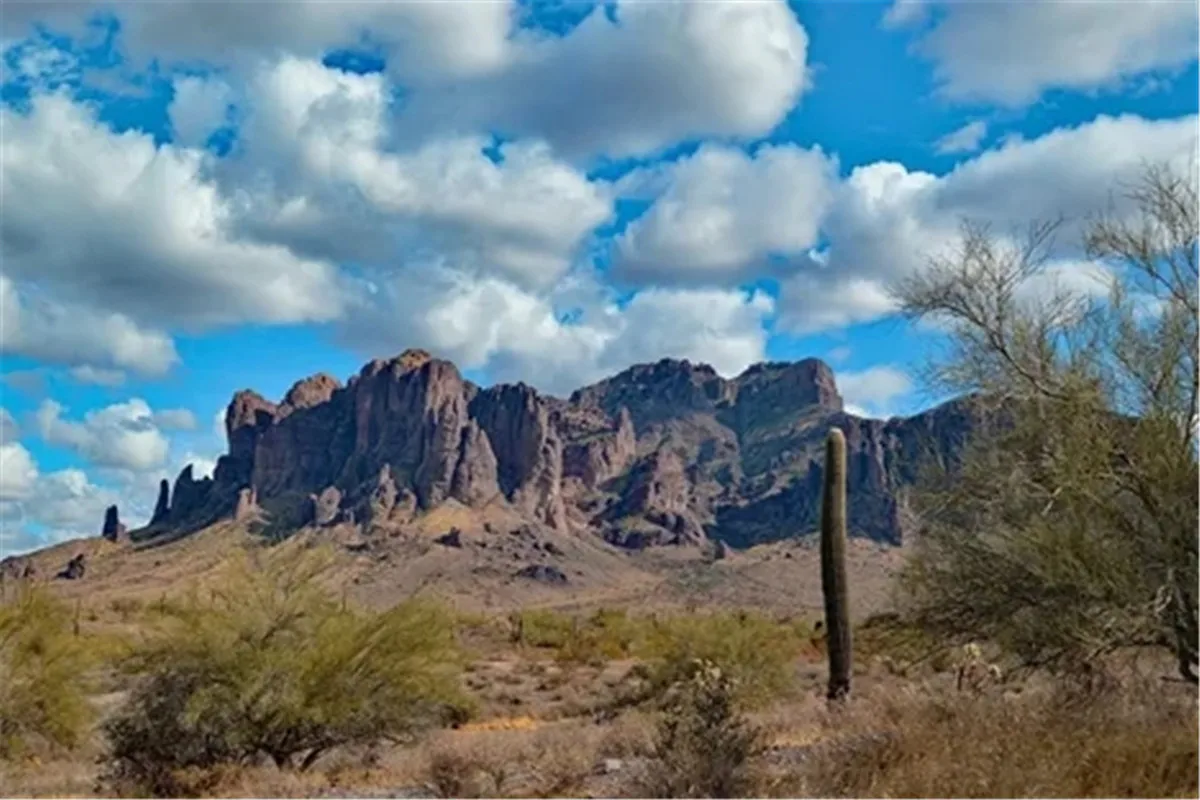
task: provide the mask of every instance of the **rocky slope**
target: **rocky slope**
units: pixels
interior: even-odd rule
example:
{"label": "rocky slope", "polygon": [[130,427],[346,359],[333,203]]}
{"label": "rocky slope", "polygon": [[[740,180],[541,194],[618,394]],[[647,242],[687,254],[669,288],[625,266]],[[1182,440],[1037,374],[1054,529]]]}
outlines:
{"label": "rocky slope", "polygon": [[831,425],[844,429],[849,447],[850,521],[853,535],[898,544],[903,534],[896,492],[913,479],[921,458],[952,459],[971,430],[969,404],[957,401],[909,419],[869,420],[845,413],[830,367],[817,360],[756,365],[729,381],[707,366],[672,359],[634,367],[562,399],[546,396],[523,384],[481,388],[464,379],[453,364],[413,349],[393,359],[372,361],[345,385],[324,373],[299,381],[277,405],[250,391],[237,392],[225,413],[229,452],[220,458],[213,477],[197,480],[187,467],[169,488],[164,481],[151,525],[130,534],[135,540],[184,533],[229,517],[251,519],[277,531],[353,523],[367,535],[403,528],[438,507],[502,508],[532,526],[603,539],[626,548],[719,541],[738,548],[808,533],[815,528],[819,508],[822,442]]}

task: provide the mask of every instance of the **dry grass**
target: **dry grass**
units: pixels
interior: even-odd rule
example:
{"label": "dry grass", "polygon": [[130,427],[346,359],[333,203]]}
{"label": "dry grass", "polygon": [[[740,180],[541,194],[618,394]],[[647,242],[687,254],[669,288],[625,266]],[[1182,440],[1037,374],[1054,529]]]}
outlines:
{"label": "dry grass", "polygon": [[803,746],[777,751],[775,768],[763,768],[761,792],[773,796],[940,797],[1196,797],[1198,782],[1196,693],[1188,687],[1143,678],[1084,698],[1060,688],[1041,687],[1018,694],[998,691],[977,696],[921,684],[882,684],[838,713],[822,712],[815,729],[797,737]]}

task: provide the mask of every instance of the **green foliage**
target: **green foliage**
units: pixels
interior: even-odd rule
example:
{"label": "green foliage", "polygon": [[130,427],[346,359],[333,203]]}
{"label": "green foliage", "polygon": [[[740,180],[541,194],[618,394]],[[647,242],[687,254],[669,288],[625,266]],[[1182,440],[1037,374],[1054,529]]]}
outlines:
{"label": "green foliage", "polygon": [[573,627],[577,624],[571,616],[549,610],[528,610],[514,613],[514,624],[519,634],[519,644],[537,648],[560,649],[571,639]]}
{"label": "green foliage", "polygon": [[1197,683],[1197,552],[1199,543],[1197,446],[1200,351],[1197,245],[1198,207],[1194,164],[1186,171],[1151,166],[1126,194],[1131,213],[1094,220],[1087,227],[1083,249],[1114,276],[1107,297],[1097,298],[1055,284],[1053,272],[1055,222],[1033,226],[1025,242],[1015,245],[980,226],[967,225],[958,252],[936,260],[897,290],[899,305],[909,316],[936,318],[948,333],[945,356],[931,365],[929,376],[937,391],[972,395],[979,419],[959,468],[932,477],[916,495],[917,549],[903,581],[908,612],[930,631],[962,640],[989,637],[1029,664],[1085,670],[1103,653],[1130,646],[1157,646],[1173,650],[1182,677]]}
{"label": "green foliage", "polygon": [[649,661],[649,680],[651,693],[656,694],[681,681],[690,679],[698,663],[715,665],[732,683],[738,704],[747,708],[760,707],[787,694],[794,688],[793,668],[804,641],[796,628],[755,613],[737,612],[721,612],[673,617],[652,626],[640,654]]}
{"label": "green foliage", "polygon": [[331,748],[405,738],[446,718],[447,710],[462,707],[457,681],[461,663],[451,617],[436,606],[411,601],[379,614],[342,609],[318,584],[327,562],[321,554],[283,546],[268,554],[258,566],[245,559],[236,562],[208,594],[194,593],[186,602],[161,605],[156,629],[133,653],[124,666],[138,678],[127,705],[105,726],[112,749],[112,780],[158,793],[175,791],[173,776],[181,770],[254,762],[268,756],[279,768],[306,768]]}
{"label": "green foliage", "polygon": [[611,660],[628,658],[644,646],[650,628],[648,620],[629,617],[624,611],[600,609],[590,617],[573,625],[566,640],[558,649],[556,659],[562,662],[599,665]]}
{"label": "green foliage", "polygon": [[832,700],[839,700],[849,693],[851,684],[852,634],[849,616],[848,585],[845,562],[845,551],[847,539],[846,494],[846,444],[843,432],[835,428],[830,431],[827,438],[821,522],[821,581],[825,612],[829,674],[827,695]]}
{"label": "green foliage", "polygon": [[689,676],[675,683],[666,695],[664,714],[658,727],[654,750],[655,762],[639,786],[639,796],[670,798],[699,798],[753,796],[752,778],[748,768],[750,759],[761,749],[759,732],[747,723],[737,710],[738,681],[711,662],[697,661],[688,665]]}
{"label": "green foliage", "polygon": [[93,713],[87,699],[89,687],[88,672],[96,663],[86,640],[76,635],[74,613],[69,607],[39,588],[22,588],[13,602],[0,606],[0,759],[15,758],[37,744],[69,748],[79,743],[92,722]]}

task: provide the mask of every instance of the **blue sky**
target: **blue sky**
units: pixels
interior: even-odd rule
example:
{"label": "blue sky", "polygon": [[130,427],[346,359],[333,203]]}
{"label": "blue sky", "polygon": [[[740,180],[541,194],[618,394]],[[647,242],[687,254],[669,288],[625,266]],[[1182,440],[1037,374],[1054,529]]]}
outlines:
{"label": "blue sky", "polygon": [[[872,415],[908,414],[933,402],[916,375],[937,340],[892,315],[885,288],[952,243],[959,218],[985,219],[1001,227],[1060,212],[1076,220],[1097,209],[1145,160],[1183,160],[1197,148],[1196,4],[1187,2],[955,3],[931,1],[764,3],[330,3],[326,4],[82,3],[47,10],[32,3],[8,4],[0,27],[3,221],[0,225],[0,405],[0,550],[17,550],[98,529],[104,505],[117,501],[134,524],[150,510],[157,481],[192,461],[206,471],[225,446],[216,420],[233,392],[248,387],[276,399],[297,379],[322,370],[344,380],[368,360],[419,345],[450,359],[480,383],[521,380],[560,394],[634,363],[669,356],[709,362],[729,376],[757,361],[824,357],[834,368],[848,405]],[[1072,240],[1055,255],[1066,278],[1087,271]]]}

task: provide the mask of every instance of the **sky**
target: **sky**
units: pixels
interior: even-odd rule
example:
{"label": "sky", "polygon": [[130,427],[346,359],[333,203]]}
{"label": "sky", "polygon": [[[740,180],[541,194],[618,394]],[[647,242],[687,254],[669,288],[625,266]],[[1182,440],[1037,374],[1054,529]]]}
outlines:
{"label": "sky", "polygon": [[1057,279],[1091,292],[1097,267],[1082,257],[1078,222],[1116,202],[1113,194],[1147,162],[1184,163],[1197,149],[1197,3],[1165,0],[804,2],[306,2],[0,2],[0,556],[99,531],[105,506],[118,502],[127,525],[143,524],[152,509],[159,480],[192,463],[205,475],[225,448],[222,412],[234,391],[248,387],[277,400],[294,381],[322,370],[344,380],[368,360],[422,346],[484,385],[521,380],[559,396],[634,364],[670,357],[708,363],[728,377],[759,361],[821,357],[832,366],[849,409],[874,417],[913,413],[936,401],[918,379],[941,334],[897,317],[888,288],[954,244],[964,218],[1005,230],[1062,213],[1068,221],[1051,264]]}

